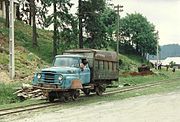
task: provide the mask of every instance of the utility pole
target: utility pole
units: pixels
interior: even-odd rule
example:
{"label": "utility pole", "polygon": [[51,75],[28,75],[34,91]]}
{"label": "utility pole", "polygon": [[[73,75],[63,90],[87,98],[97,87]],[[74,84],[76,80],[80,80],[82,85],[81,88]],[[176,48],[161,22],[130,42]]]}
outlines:
{"label": "utility pole", "polygon": [[83,48],[83,36],[82,23],[82,0],[79,0],[79,12],[78,10],[79,18],[79,48]]}
{"label": "utility pole", "polygon": [[[156,52],[157,54],[157,59],[156,68],[158,71],[159,58],[159,43],[157,39],[157,48]],[[157,31],[157,36],[159,33],[159,31]],[[158,37],[158,39],[159,39],[159,38]]]}
{"label": "utility pole", "polygon": [[120,38],[119,35],[120,37],[119,29],[120,23],[119,25],[120,17],[120,12],[121,12],[124,10],[120,8],[123,8],[123,6],[118,4],[119,5],[113,7],[117,10],[115,10],[117,14],[117,56],[119,53],[119,44]]}
{"label": "utility pole", "polygon": [[9,23],[9,56],[10,60],[9,58],[10,62],[9,67],[10,79],[12,79],[13,81],[15,74],[15,70],[14,55],[14,0],[10,0],[10,7],[9,11],[10,9],[9,14],[10,19],[8,20],[10,20]]}
{"label": "utility pole", "polygon": [[[117,14],[117,54],[118,60],[117,65],[118,71],[119,73],[119,46],[120,36],[119,38],[120,35],[119,30],[120,22],[119,24],[120,18],[120,12],[121,12],[124,10],[120,8],[123,8],[123,6],[118,4],[117,6],[114,6],[115,10]],[[119,79],[118,80],[119,82]]]}
{"label": "utility pole", "polygon": [[157,43],[157,58],[156,69],[158,70],[159,58],[159,49],[158,40]]}

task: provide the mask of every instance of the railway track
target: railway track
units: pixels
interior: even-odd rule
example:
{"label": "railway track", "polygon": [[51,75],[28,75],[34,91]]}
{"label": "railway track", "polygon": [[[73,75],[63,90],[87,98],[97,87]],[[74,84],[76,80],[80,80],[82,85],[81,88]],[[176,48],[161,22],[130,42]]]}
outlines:
{"label": "railway track", "polygon": [[0,112],[0,116],[9,115],[10,114],[19,113],[27,111],[35,110],[48,107],[53,106],[60,105],[57,103],[50,103],[44,102],[46,103],[34,104],[21,107],[23,106],[19,107],[17,107],[5,109],[1,109]]}
{"label": "railway track", "polygon": [[[60,103],[58,102],[54,103],[44,102],[42,103],[34,104],[30,105],[11,108],[5,109],[0,109],[0,116],[3,116],[11,114],[24,112],[27,111],[35,110],[49,107],[59,105]],[[152,83],[139,85],[135,86],[131,87],[133,86],[123,88],[119,88],[103,93],[103,95],[109,95],[113,94],[126,92],[130,91],[143,89],[145,88],[154,87],[159,85],[163,83],[171,83],[175,81],[180,80],[180,78],[176,78],[176,79],[169,80],[165,80]],[[85,96],[83,95],[78,99],[81,99]]]}

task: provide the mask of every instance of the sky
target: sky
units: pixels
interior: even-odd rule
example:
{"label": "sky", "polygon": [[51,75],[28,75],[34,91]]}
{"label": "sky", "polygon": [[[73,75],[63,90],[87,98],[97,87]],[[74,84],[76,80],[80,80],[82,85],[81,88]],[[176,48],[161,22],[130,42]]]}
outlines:
{"label": "sky", "polygon": [[[113,5],[117,5],[119,4],[124,6],[123,11],[124,9],[124,11],[120,13],[122,17],[126,15],[128,13],[140,13],[148,19],[148,21],[149,21],[155,25],[157,31],[158,29],[159,33],[159,45],[176,44],[180,44],[180,0],[111,0],[110,4],[111,3],[115,4]],[[78,0],[73,0],[71,1],[75,3],[75,7],[77,4]]]}

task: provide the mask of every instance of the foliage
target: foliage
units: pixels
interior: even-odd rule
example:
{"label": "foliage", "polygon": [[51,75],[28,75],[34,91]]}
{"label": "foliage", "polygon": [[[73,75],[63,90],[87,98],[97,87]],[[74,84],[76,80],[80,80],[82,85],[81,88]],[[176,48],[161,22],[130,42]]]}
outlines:
{"label": "foliage", "polygon": [[136,14],[128,14],[123,18],[121,19],[120,24],[120,29],[122,40],[122,45],[126,47],[124,48],[127,49],[127,47],[132,48],[130,49],[135,49],[137,53],[142,54],[140,55],[144,56],[148,53],[151,54],[155,54],[156,52],[156,47],[158,38],[158,34],[155,30],[155,26],[151,23],[142,15],[138,13],[134,13]]}
{"label": "foliage", "polygon": [[12,89],[18,85],[14,83],[10,84],[8,84],[0,83],[0,100],[1,106],[3,104],[7,104],[17,102],[18,100],[16,96],[17,95],[12,94],[15,92],[15,89]]}
{"label": "foliage", "polygon": [[[57,54],[57,50],[60,49],[59,51],[62,52],[64,49],[72,47],[77,47],[77,35],[76,37],[77,31],[77,23],[76,19],[73,15],[69,13],[69,11],[73,4],[69,2],[71,1],[69,0],[43,0],[42,2],[43,8],[41,13],[43,17],[44,21],[44,26],[47,27],[51,26],[52,24],[54,27],[53,44],[53,55],[55,55]],[[49,9],[53,6],[54,11],[48,15]]]}
{"label": "foliage", "polygon": [[146,62],[142,62],[143,60],[143,58],[139,56],[130,55],[126,55],[120,54],[119,56],[120,62],[120,66],[119,64],[121,74],[122,72],[126,72],[137,71],[137,67],[141,65],[141,64]]}
{"label": "foliage", "polygon": [[169,64],[171,68],[174,66],[175,66],[176,62],[171,61]]}
{"label": "foliage", "polygon": [[86,1],[83,1],[82,4],[82,9],[83,13],[80,14],[82,14],[83,22],[83,27],[85,31],[86,35],[84,38],[84,43],[85,47],[101,49],[102,48],[107,48],[111,42],[109,41],[112,41],[112,35],[115,27],[115,19],[116,15],[114,11],[109,8],[107,8],[104,0],[90,0]]}

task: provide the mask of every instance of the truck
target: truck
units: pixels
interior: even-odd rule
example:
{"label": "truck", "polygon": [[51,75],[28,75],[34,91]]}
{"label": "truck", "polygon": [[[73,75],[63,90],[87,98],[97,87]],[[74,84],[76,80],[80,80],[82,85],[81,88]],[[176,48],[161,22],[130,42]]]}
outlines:
{"label": "truck", "polygon": [[112,81],[118,81],[119,76],[118,57],[116,52],[112,51],[107,51],[92,49],[73,49],[71,50],[67,50],[61,55],[59,55],[55,56],[52,67],[47,68],[43,69],[39,72],[35,73],[34,78],[32,82],[34,88],[42,89],[43,92],[50,102],[53,102],[55,98],[56,99],[61,99],[65,102],[69,101],[70,99],[75,100],[80,96],[80,90],[84,92],[85,95],[89,95],[91,92],[95,92],[98,95],[102,95],[103,91],[104,93],[107,85],[112,84]]}

